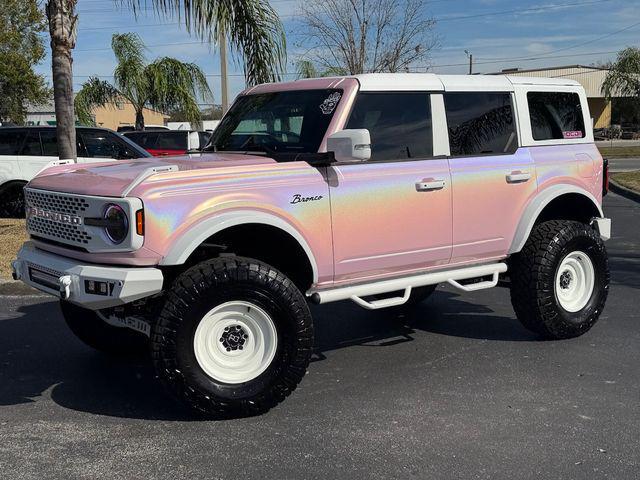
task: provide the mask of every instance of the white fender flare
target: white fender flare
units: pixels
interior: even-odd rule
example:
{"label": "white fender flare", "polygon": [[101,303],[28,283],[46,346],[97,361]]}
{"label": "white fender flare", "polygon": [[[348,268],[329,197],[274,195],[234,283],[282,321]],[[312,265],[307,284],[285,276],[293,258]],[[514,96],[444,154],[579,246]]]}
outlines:
{"label": "white fender flare", "polygon": [[221,231],[234,226],[249,224],[258,224],[271,226],[279,229],[291,235],[299,244],[306,254],[312,268],[314,284],[318,281],[318,271],[316,259],[308,243],[298,230],[281,218],[275,215],[263,212],[248,210],[243,210],[218,214],[198,223],[176,240],[162,260],[159,265],[183,265],[190,255],[208,238]]}
{"label": "white fender flare", "polygon": [[577,193],[589,199],[598,212],[600,217],[604,217],[602,209],[596,198],[588,191],[577,186],[565,184],[551,186],[541,192],[526,206],[517,228],[508,253],[511,254],[519,252],[524,246],[537,219],[545,207],[552,201],[562,195],[570,193]]}

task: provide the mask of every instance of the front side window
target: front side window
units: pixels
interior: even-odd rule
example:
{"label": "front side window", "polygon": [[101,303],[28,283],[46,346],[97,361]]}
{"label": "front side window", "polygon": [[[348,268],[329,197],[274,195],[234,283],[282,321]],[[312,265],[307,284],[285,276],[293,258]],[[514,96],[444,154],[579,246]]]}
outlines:
{"label": "front side window", "polygon": [[82,138],[86,151],[86,155],[91,158],[126,159],[138,158],[140,154],[127,144],[108,132],[97,130],[81,131]]}
{"label": "front side window", "polygon": [[527,96],[532,130],[534,140],[571,139],[581,138],[585,136],[584,120],[579,95],[575,93],[563,92],[528,92]]}
{"label": "front side window", "polygon": [[333,89],[286,91],[240,96],[215,130],[205,150],[230,151],[254,151],[271,153],[317,153],[321,143],[342,95],[342,91]]}
{"label": "front side window", "polygon": [[28,156],[41,156],[42,154],[39,131],[35,130],[30,130],[20,153],[21,155]]}
{"label": "front side window", "polygon": [[57,134],[55,129],[49,129],[40,132],[40,136],[42,148],[43,155],[57,157],[58,155]]}
{"label": "front side window", "polygon": [[7,130],[3,131],[0,131],[0,155],[16,155],[18,154],[24,140],[26,132],[23,130]]}
{"label": "front side window", "polygon": [[450,151],[452,156],[484,155],[514,153],[518,147],[516,129],[510,93],[468,92],[460,93],[446,93],[444,97],[450,144]]}
{"label": "front side window", "polygon": [[432,125],[429,94],[425,92],[393,92],[385,93],[363,92],[358,95],[346,128],[351,129],[366,129],[370,132],[372,153],[371,160],[377,161],[417,158],[427,158],[433,156],[432,141]]}

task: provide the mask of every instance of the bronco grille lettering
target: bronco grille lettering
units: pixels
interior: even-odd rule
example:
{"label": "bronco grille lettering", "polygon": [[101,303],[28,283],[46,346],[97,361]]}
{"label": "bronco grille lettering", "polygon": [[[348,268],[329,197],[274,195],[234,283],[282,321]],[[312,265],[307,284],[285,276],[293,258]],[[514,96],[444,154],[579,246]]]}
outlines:
{"label": "bronco grille lettering", "polygon": [[30,207],[28,210],[28,216],[43,218],[59,223],[69,224],[74,225],[82,225],[82,218],[78,216],[45,210],[37,207]]}

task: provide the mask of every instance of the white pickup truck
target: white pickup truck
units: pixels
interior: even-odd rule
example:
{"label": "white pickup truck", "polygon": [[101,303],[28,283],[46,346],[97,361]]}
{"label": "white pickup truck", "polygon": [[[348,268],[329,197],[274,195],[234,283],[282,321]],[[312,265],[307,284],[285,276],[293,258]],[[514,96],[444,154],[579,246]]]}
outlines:
{"label": "white pickup truck", "polygon": [[[58,158],[56,127],[38,126],[36,127],[8,127],[0,128],[0,217],[13,217],[24,216],[24,206],[23,187],[42,170],[63,163]],[[77,141],[78,163],[91,163],[149,157],[149,153],[131,141],[108,129],[85,127],[77,127]]]}

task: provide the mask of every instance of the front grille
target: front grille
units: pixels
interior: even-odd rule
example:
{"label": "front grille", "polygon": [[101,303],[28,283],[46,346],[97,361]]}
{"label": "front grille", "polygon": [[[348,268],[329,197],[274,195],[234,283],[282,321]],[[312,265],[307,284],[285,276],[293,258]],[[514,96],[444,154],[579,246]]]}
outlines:
{"label": "front grille", "polygon": [[29,232],[47,238],[54,237],[60,240],[80,244],[87,244],[93,238],[81,227],[83,226],[63,224],[44,218],[30,216],[27,221],[27,225]]}
{"label": "front grille", "polygon": [[25,196],[26,201],[30,206],[40,208],[49,211],[74,215],[79,216],[83,216],[81,212],[85,212],[89,205],[86,199],[77,196],[55,193],[44,192],[26,189]]}
{"label": "front grille", "polygon": [[[85,229],[84,225],[79,225],[61,222],[50,218],[32,215],[27,210],[27,230],[31,234],[51,240],[77,245],[86,245],[91,241],[92,237]],[[84,217],[86,211],[90,206],[86,199],[79,196],[25,189],[25,198],[27,206],[48,212],[64,214],[76,217]]]}

